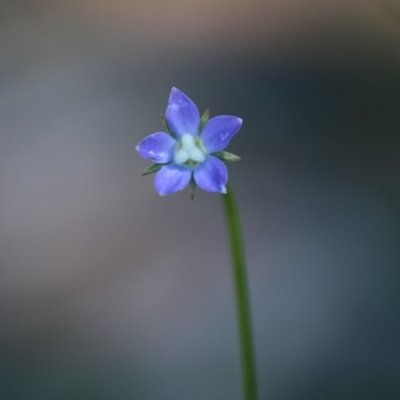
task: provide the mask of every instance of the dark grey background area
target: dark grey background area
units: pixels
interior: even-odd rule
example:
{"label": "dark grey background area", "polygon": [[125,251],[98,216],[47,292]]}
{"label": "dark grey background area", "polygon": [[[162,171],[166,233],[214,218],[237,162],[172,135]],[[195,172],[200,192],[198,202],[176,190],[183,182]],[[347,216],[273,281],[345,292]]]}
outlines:
{"label": "dark grey background area", "polygon": [[191,97],[201,111],[210,107],[212,115],[229,114],[241,117],[245,124],[227,149],[243,158],[241,162],[229,165],[230,180],[237,195],[245,238],[253,312],[260,399],[283,400],[399,399],[400,395],[400,244],[400,9],[396,1],[277,1],[246,3],[238,1],[141,2],[84,0],[67,2],[0,1],[0,400],[129,399],[240,399],[240,394],[233,294],[225,225],[219,196],[199,191],[191,202],[187,191],[161,199],[155,192],[151,178],[139,174],[149,164],[135,153],[135,146],[145,136],[163,128],[157,115],[165,111],[170,89],[174,85]]}

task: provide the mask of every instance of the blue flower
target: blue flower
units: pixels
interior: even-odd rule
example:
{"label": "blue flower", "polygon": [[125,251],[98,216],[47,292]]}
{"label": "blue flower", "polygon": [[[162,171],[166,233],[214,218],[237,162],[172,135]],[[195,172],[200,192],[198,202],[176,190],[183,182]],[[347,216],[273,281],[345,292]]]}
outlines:
{"label": "blue flower", "polygon": [[157,132],[143,139],[136,148],[138,152],[143,158],[151,160],[155,163],[144,171],[143,176],[157,171],[154,182],[155,188],[161,196],[167,195],[181,190],[189,185],[193,195],[196,185],[205,191],[222,193],[226,193],[226,185],[228,176],[226,165],[221,161],[236,161],[240,158],[223,150],[240,128],[242,123],[242,119],[232,116],[220,116],[209,119],[208,109],[201,118],[195,104],[183,93],[176,88],[172,88],[165,117],[163,119],[167,132]]}

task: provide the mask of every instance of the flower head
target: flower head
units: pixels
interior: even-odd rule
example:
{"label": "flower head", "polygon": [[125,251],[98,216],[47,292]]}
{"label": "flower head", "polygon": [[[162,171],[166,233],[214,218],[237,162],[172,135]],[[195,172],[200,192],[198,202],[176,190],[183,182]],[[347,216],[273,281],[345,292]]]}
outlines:
{"label": "flower head", "polygon": [[242,119],[231,116],[220,116],[209,119],[208,109],[200,119],[197,107],[188,97],[176,88],[172,88],[165,117],[162,116],[164,123],[167,132],[157,132],[143,139],[136,148],[138,152],[143,158],[151,160],[155,163],[144,171],[143,176],[157,171],[154,182],[156,191],[162,196],[182,190],[189,185],[193,196],[196,185],[206,191],[213,192],[226,193],[226,185],[228,176],[226,165],[221,161],[238,161],[240,158],[223,150],[242,125]]}

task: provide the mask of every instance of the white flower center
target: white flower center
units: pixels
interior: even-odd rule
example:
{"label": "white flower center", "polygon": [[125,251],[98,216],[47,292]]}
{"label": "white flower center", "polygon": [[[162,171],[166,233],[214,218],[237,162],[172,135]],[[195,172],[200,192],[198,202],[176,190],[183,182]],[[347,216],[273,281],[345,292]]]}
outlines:
{"label": "white flower center", "polygon": [[203,162],[205,160],[206,156],[201,144],[200,139],[189,134],[185,134],[181,139],[176,148],[174,155],[174,159],[175,163],[180,164],[188,163],[189,164],[195,164]]}

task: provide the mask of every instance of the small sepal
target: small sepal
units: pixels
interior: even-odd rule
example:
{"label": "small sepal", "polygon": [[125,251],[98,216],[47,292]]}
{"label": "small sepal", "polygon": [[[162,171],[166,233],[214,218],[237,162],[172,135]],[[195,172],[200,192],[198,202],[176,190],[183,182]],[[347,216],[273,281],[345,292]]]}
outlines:
{"label": "small sepal", "polygon": [[175,136],[173,135],[171,130],[170,129],[167,121],[165,116],[161,114],[160,116],[163,123],[165,129],[167,133],[173,137]]}
{"label": "small sepal", "polygon": [[203,115],[200,120],[200,132],[201,132],[205,125],[208,121],[210,116],[209,111],[209,109],[206,109]]}
{"label": "small sepal", "polygon": [[216,157],[222,161],[229,162],[241,161],[240,160],[242,159],[240,157],[228,152],[224,151],[219,151],[211,154]]}
{"label": "small sepal", "polygon": [[159,171],[165,164],[160,164],[154,163],[144,170],[141,175],[143,176],[151,174]]}
{"label": "small sepal", "polygon": [[193,175],[189,183],[189,189],[192,201],[194,199],[195,191],[197,186],[195,181],[193,177]]}

